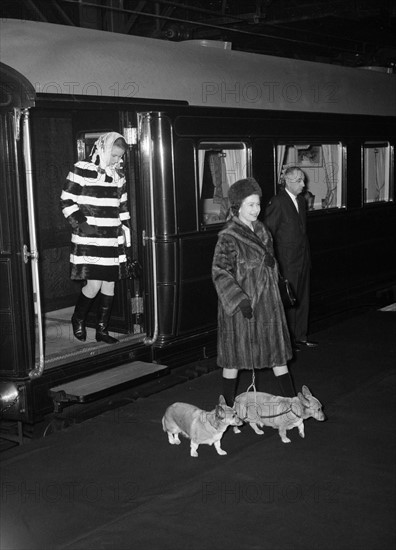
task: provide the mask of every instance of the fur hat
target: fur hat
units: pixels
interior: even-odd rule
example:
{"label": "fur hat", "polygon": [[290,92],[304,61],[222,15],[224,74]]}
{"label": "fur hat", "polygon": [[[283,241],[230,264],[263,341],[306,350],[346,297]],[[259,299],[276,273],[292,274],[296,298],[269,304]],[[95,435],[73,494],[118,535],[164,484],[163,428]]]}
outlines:
{"label": "fur hat", "polygon": [[254,178],[249,177],[249,178],[239,180],[234,183],[229,189],[228,196],[230,203],[231,209],[238,210],[244,199],[251,195],[256,194],[260,197],[262,196],[262,192],[257,182]]}

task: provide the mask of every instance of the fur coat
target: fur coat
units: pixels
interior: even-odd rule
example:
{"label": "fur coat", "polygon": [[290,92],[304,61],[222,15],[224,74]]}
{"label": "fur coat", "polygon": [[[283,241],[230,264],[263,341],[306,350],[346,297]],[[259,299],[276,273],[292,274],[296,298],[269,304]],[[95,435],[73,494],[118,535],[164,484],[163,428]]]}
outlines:
{"label": "fur coat", "polygon": [[[278,289],[278,267],[273,258],[273,245],[271,235],[260,221],[254,223],[254,232],[247,226],[234,216],[219,233],[212,266],[212,277],[218,296],[218,327],[217,360],[220,367],[226,368],[249,369],[254,368],[259,369],[285,365],[292,355],[290,339],[284,312]],[[253,310],[253,319],[246,319],[238,307],[241,301],[248,298]]]}
{"label": "fur coat", "polygon": [[[95,164],[89,161],[79,161],[69,173],[61,197],[61,206],[63,214],[72,227],[71,252],[70,256],[71,274],[71,280],[82,280],[93,279],[105,281],[116,281],[126,276],[126,250],[130,236],[129,221],[130,217],[127,204],[126,182],[124,176],[117,170],[102,170]],[[95,229],[93,235],[86,235],[81,227],[82,222],[86,222]]]}

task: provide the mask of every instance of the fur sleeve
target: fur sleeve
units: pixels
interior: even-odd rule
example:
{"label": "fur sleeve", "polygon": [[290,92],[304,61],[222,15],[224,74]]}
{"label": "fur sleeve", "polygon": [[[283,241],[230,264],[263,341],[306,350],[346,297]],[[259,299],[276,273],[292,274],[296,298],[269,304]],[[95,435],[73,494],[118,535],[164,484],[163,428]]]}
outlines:
{"label": "fur sleeve", "polygon": [[217,243],[215,250],[212,267],[212,279],[214,284],[220,301],[225,311],[228,315],[233,315],[236,311],[240,302],[248,297],[243,291],[236,279],[236,274],[237,252],[234,238],[225,235],[221,235]]}

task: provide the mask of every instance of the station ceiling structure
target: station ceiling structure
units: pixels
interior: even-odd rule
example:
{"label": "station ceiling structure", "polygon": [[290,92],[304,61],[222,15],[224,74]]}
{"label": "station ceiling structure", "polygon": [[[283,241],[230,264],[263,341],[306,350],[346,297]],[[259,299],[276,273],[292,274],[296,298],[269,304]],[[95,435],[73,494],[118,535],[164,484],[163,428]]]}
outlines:
{"label": "station ceiling structure", "polygon": [[390,0],[201,0],[2,0],[0,7],[0,17],[42,21],[174,41],[193,40],[213,40],[231,43],[234,50],[247,51],[262,54],[350,66],[368,66],[383,67],[389,72],[396,72],[396,2]]}

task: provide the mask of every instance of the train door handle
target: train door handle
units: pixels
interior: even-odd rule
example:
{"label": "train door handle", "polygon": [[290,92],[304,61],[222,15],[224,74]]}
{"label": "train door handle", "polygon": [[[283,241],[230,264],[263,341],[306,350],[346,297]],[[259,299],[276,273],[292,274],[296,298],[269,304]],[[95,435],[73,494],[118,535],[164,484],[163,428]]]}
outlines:
{"label": "train door handle", "polygon": [[146,235],[146,231],[144,229],[142,232],[142,242],[143,246],[146,246],[146,242],[148,241],[152,241],[154,242],[156,240],[155,237],[151,237]]}
{"label": "train door handle", "polygon": [[37,260],[39,256],[38,251],[29,252],[28,248],[26,244],[24,245],[23,246],[23,259],[25,264],[27,264],[29,260],[29,258]]}

